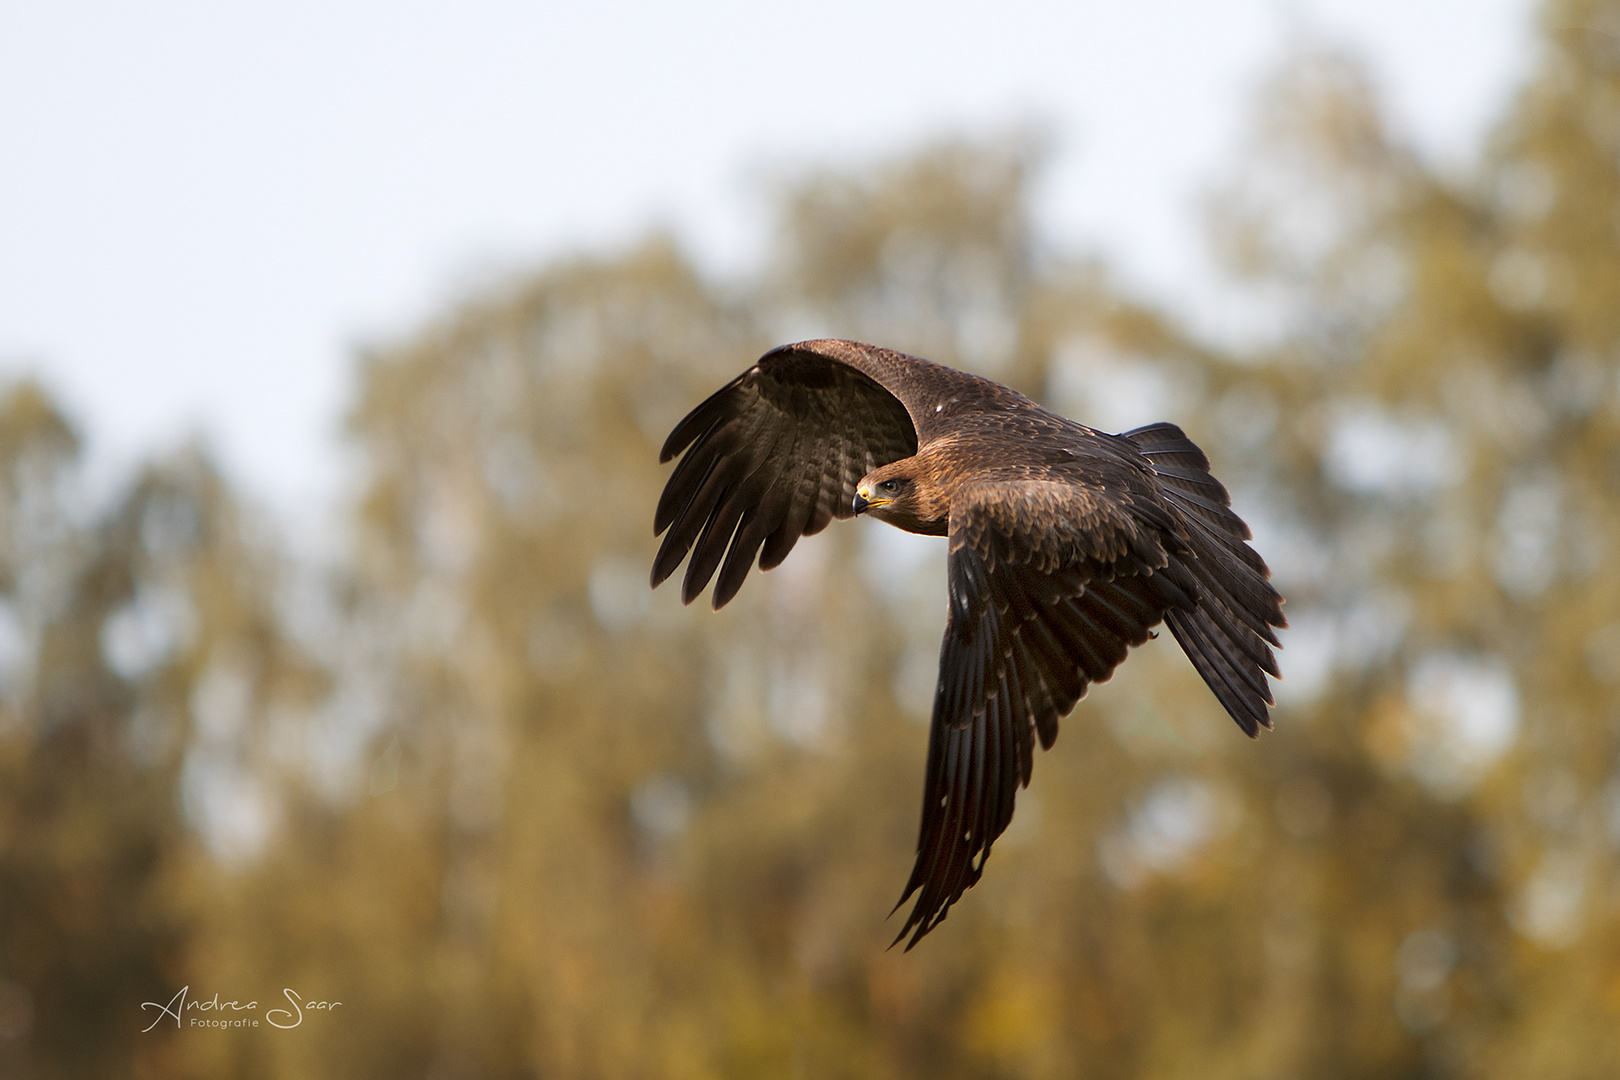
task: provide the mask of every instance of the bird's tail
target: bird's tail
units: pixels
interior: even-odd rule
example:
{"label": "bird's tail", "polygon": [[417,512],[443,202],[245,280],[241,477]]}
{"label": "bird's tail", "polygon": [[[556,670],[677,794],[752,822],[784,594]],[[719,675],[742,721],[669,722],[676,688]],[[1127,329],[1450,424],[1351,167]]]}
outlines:
{"label": "bird's tail", "polygon": [[1246,524],[1230,509],[1230,497],[1224,486],[1210,474],[1207,456],[1175,424],[1159,423],[1125,433],[1149,462],[1163,484],[1167,500],[1187,524],[1189,552],[1178,556],[1201,588],[1193,609],[1171,609],[1165,623],[1214,694],[1245,732],[1255,738],[1261,727],[1270,728],[1269,707],[1274,701],[1265,676],[1280,674],[1271,646],[1280,646],[1274,629],[1285,626],[1281,597],[1270,583],[1270,572],[1262,558],[1246,542],[1252,535]]}

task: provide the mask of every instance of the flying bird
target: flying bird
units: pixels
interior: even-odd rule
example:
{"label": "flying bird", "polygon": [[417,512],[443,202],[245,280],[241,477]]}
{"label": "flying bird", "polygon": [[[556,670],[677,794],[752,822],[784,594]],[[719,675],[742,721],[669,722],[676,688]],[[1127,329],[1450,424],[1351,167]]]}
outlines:
{"label": "flying bird", "polygon": [[664,534],[650,577],[656,588],[691,554],[682,587],[683,603],[698,597],[718,570],[712,601],[717,610],[735,597],[756,557],[762,571],[780,565],[801,536],[817,533],[836,518],[868,515],[910,532],[948,537],[948,609],[932,712],[921,825],[914,868],[896,909],[918,896],[897,939],[913,947],[980,876],[993,843],[1012,819],[1016,791],[1031,780],[1034,742],[1051,748],[1061,719],[1163,621],[1216,697],[1248,736],[1271,727],[1268,675],[1279,675],[1274,654],[1283,602],[1205,455],[1175,424],[1158,423],[1116,435],[1083,426],[996,382],[882,347],[825,338],[778,347],[690,412],[662,445],[661,462],[681,455],[655,509],[654,535]]}

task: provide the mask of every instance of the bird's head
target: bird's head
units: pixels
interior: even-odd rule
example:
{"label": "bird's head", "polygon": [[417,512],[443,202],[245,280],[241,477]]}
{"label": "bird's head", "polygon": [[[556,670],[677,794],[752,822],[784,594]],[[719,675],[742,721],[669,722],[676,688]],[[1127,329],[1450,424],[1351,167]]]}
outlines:
{"label": "bird's head", "polygon": [[908,458],[881,467],[870,473],[858,483],[852,509],[856,515],[867,514],[909,531],[933,533],[944,531],[934,519],[940,516],[932,487],[923,476],[915,458]]}

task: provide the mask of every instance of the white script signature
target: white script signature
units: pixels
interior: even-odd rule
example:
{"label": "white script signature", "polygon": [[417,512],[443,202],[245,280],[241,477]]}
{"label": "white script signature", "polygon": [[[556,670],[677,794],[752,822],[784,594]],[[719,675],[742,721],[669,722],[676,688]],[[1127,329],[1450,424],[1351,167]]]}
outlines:
{"label": "white script signature", "polygon": [[[166,1017],[172,1018],[177,1026],[216,1028],[259,1027],[259,1018],[252,1013],[260,1007],[256,1000],[243,1003],[237,1000],[221,1001],[217,992],[212,998],[187,1000],[190,989],[188,985],[175,994],[166,1005],[158,1002],[143,1002],[141,1010],[158,1009],[158,1014],[142,1032],[149,1032]],[[305,1011],[330,1011],[341,1005],[341,1001],[307,1000],[290,988],[284,988],[283,994],[290,1008],[268,1009],[263,1015],[264,1022],[276,1028],[287,1029],[299,1026],[303,1021]],[[205,1015],[184,1016],[189,1011]]]}

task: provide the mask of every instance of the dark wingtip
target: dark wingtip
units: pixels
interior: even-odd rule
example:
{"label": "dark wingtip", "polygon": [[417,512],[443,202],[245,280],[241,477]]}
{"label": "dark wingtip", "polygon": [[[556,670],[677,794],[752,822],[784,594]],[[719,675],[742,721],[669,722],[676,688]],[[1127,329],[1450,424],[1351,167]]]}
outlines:
{"label": "dark wingtip", "polygon": [[674,573],[686,556],[686,550],[674,551],[672,544],[673,534],[669,534],[664,540],[655,556],[650,579],[653,588],[657,587]]}
{"label": "dark wingtip", "polygon": [[[656,564],[650,577],[650,588],[656,589],[672,575],[673,568],[660,573]],[[696,597],[687,595],[684,590],[681,599],[683,606],[689,606]]]}
{"label": "dark wingtip", "polygon": [[682,584],[682,598],[683,604],[689,605],[703,593],[713,574],[712,570],[699,576],[700,567],[694,562],[688,562],[686,575]]}
{"label": "dark wingtip", "polygon": [[[684,550],[678,558],[670,558],[671,554],[668,550],[668,537],[664,546],[660,550],[654,562],[650,576],[650,587],[655,590],[678,569],[685,556]],[[682,605],[689,605],[695,594],[689,595],[687,589],[682,589]]]}
{"label": "dark wingtip", "polygon": [[1231,696],[1217,693],[1217,699],[1228,714],[1238,725],[1243,733],[1252,739],[1257,739],[1262,727],[1270,728],[1268,712],[1262,708],[1257,710],[1251,703]]}
{"label": "dark wingtip", "polygon": [[[660,464],[666,464],[693,443],[701,433],[700,429],[703,421],[708,419],[706,413],[716,394],[693,409],[672,429],[659,451]],[[731,387],[727,386],[719,393],[723,393]]]}
{"label": "dark wingtip", "polygon": [[1240,726],[1251,739],[1259,739],[1262,731],[1274,731],[1273,721],[1268,707],[1254,707],[1250,714],[1240,722]]}
{"label": "dark wingtip", "polygon": [[737,386],[750,372],[745,372],[691,410],[672,430],[659,450],[660,464],[666,464],[723,419],[725,396]]}
{"label": "dark wingtip", "polygon": [[[884,919],[892,918],[912,897],[920,887],[920,883],[913,879],[908,884],[902,895]],[[918,926],[919,922],[915,909],[897,936],[889,945],[885,951],[891,950],[913,932],[913,928]],[[909,952],[921,936],[921,932],[905,946],[904,952]]]}
{"label": "dark wingtip", "polygon": [[701,405],[674,427],[661,447],[659,453],[659,464],[666,464],[672,460],[686,448],[695,438],[695,433],[684,433],[692,417],[703,407]]}
{"label": "dark wingtip", "polygon": [[921,939],[937,927],[944,921],[949,908],[947,903],[946,908],[931,918],[919,920],[915,924],[915,930],[902,952],[909,952],[919,943]]}
{"label": "dark wingtip", "polygon": [[906,942],[903,953],[909,953],[932,927],[924,921],[916,921],[908,920],[907,924],[890,944],[885,951],[889,951],[910,936],[910,940]]}

